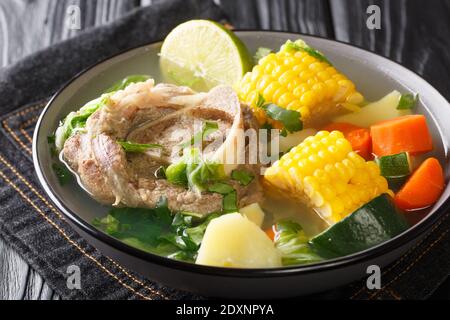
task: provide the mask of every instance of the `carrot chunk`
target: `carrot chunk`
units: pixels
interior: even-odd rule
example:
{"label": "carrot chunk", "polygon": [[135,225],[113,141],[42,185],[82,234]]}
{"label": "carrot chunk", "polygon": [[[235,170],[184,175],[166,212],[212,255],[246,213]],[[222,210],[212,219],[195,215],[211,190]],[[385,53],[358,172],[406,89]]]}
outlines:
{"label": "carrot chunk", "polygon": [[323,129],[323,130],[331,132],[334,131],[339,131],[343,133],[345,137],[348,133],[349,133],[356,130],[362,129],[363,128],[349,123],[341,122],[336,122],[328,125],[324,128]]}
{"label": "carrot chunk", "polygon": [[365,159],[370,161],[372,158],[372,141],[369,130],[364,128],[359,127],[352,124],[346,123],[332,123],[327,126],[323,129],[330,132],[335,131],[339,131],[343,133],[345,137],[352,145],[352,149]]}
{"label": "carrot chunk", "polygon": [[408,152],[412,155],[422,154],[430,151],[433,149],[432,138],[424,116],[422,115],[408,115],[379,123],[371,127],[371,134],[374,154],[380,157],[383,156],[397,154],[403,152]]}
{"label": "carrot chunk", "polygon": [[360,156],[367,160],[371,160],[373,158],[372,153],[372,141],[369,129],[359,129],[350,132],[346,136],[347,140],[351,143],[353,150],[359,153]]}
{"label": "carrot chunk", "polygon": [[412,175],[395,197],[395,202],[399,208],[406,210],[418,209],[430,206],[436,202],[443,192],[445,183],[443,170],[438,160],[434,158],[429,158],[421,164],[421,165]]}
{"label": "carrot chunk", "polygon": [[265,232],[269,238],[273,241],[275,240],[275,236],[274,225],[273,227],[266,229]]}

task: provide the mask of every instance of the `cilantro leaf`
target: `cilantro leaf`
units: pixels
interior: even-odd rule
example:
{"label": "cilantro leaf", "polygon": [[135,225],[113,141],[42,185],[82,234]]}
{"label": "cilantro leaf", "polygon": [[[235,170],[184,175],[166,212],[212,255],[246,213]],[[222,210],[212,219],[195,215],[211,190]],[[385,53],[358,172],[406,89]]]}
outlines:
{"label": "cilantro leaf", "polygon": [[106,216],[107,217],[94,219],[93,224],[106,233],[129,245],[148,252],[179,260],[194,262],[206,229],[211,220],[219,216],[217,213],[213,213],[203,220],[195,222],[193,216],[187,216],[181,213],[174,214],[169,210],[166,199],[162,198],[155,209],[131,208],[112,208]]}
{"label": "cilantro leaf", "polygon": [[61,186],[63,186],[70,182],[72,179],[72,175],[65,165],[58,163],[53,163],[52,166],[52,168],[56,175]]}
{"label": "cilantro leaf", "polygon": [[236,190],[230,185],[225,183],[221,183],[217,182],[210,186],[209,185],[208,191],[213,193],[217,193],[222,195],[226,195]]}
{"label": "cilantro leaf", "polygon": [[237,197],[237,193],[238,192],[234,191],[228,194],[223,197],[223,212],[226,213],[233,213],[238,212]]}
{"label": "cilantro leaf", "polygon": [[233,172],[232,170],[231,177],[232,179],[239,182],[242,186],[247,186],[253,181],[255,177],[253,173],[243,170],[234,170]]}
{"label": "cilantro leaf", "polygon": [[259,93],[258,94],[257,101],[255,103],[256,107],[261,108],[263,108],[265,104],[266,101],[265,100],[263,96]]}
{"label": "cilantro leaf", "polygon": [[185,142],[180,145],[182,149],[192,146],[196,145],[196,143],[201,143],[207,139],[209,135],[210,135],[215,132],[219,129],[218,124],[217,122],[209,121],[205,121],[201,132],[197,132],[191,139],[190,141]]}
{"label": "cilantro leaf", "polygon": [[280,107],[275,104],[271,103],[264,106],[263,108],[265,111],[267,116],[274,120],[279,121],[283,124],[284,128],[289,132],[295,132],[303,130],[303,124],[301,120],[301,115],[299,112],[292,110],[287,110]]}
{"label": "cilantro leaf", "polygon": [[158,144],[145,144],[135,143],[127,141],[118,141],[117,143],[123,148],[125,152],[130,153],[143,153],[150,149],[161,148],[163,148],[163,146]]}
{"label": "cilantro leaf", "polygon": [[293,50],[298,51],[303,51],[307,53],[311,56],[319,60],[320,61],[328,63],[330,65],[332,65],[330,61],[326,58],[326,56],[319,51],[314,48],[313,48],[308,45],[302,40],[299,39],[294,42],[288,40],[284,46],[283,45],[283,50],[289,51]]}

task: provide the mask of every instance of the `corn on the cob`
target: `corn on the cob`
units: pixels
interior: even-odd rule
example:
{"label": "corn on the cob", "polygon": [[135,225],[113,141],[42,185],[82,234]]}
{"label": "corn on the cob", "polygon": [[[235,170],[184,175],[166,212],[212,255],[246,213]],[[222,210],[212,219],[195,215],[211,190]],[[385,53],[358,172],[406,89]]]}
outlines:
{"label": "corn on the cob", "polygon": [[385,178],[380,175],[380,170],[376,163],[372,161],[366,162],[363,158],[353,151],[350,143],[341,132],[336,131],[330,132],[322,131],[310,137],[286,154],[265,172],[265,178],[266,184],[275,189],[279,189],[287,195],[305,202],[316,210],[321,217],[331,225],[339,221],[370,200],[383,193],[392,193],[388,188],[388,184]]}
{"label": "corn on the cob", "polygon": [[[251,72],[247,73],[240,83],[238,90],[241,100],[250,105],[261,125],[262,124],[269,123],[280,129],[280,123],[276,123],[265,115],[264,110],[258,107],[257,102],[261,95],[267,103],[273,103],[285,109],[298,111],[301,115],[304,126],[309,127],[325,116],[334,115],[345,108],[351,111],[358,109],[357,105],[362,103],[364,98],[356,89],[354,84],[347,77],[340,73],[324,58],[313,54],[309,50],[296,50],[294,46],[284,45],[278,53],[272,53],[261,59]],[[307,46],[300,39],[300,44],[296,47]],[[298,42],[288,44],[297,44]]]}

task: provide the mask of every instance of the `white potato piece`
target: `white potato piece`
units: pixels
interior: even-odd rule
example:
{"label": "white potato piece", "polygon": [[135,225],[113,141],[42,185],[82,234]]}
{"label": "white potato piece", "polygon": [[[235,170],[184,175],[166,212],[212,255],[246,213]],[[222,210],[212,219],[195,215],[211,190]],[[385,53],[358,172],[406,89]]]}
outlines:
{"label": "white potato piece", "polygon": [[361,108],[361,111],[348,114],[335,118],[332,122],[344,122],[363,127],[367,128],[376,123],[383,121],[392,119],[398,117],[411,114],[411,110],[397,110],[397,108],[401,95],[399,91],[394,91],[377,101],[369,104]]}
{"label": "white potato piece", "polygon": [[254,223],[261,228],[262,227],[265,216],[265,214],[258,203],[254,203],[252,204],[247,206],[239,210],[241,214],[245,216],[246,218]]}
{"label": "white potato piece", "polygon": [[305,129],[301,131],[293,133],[288,134],[286,137],[280,136],[279,139],[279,148],[280,152],[286,152],[292,148],[297,146],[310,136],[314,136],[317,132],[317,130],[313,129],[309,128],[311,129]]}
{"label": "white potato piece", "polygon": [[206,230],[198,255],[196,263],[203,265],[222,267],[241,268],[268,268],[281,266],[281,258],[280,254],[268,236],[255,224],[239,213],[233,213],[222,216],[211,221]]}

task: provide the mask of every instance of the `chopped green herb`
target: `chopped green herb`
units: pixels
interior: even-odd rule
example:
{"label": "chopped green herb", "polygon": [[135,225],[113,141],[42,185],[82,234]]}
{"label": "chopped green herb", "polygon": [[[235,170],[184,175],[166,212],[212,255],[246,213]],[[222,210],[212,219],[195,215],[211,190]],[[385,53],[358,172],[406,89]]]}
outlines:
{"label": "chopped green herb", "polygon": [[230,185],[225,183],[223,183],[217,182],[210,186],[209,185],[208,191],[210,192],[217,193],[222,195],[226,195],[236,190]]}
{"label": "chopped green herb", "polygon": [[269,131],[273,129],[273,127],[270,123],[266,123],[262,125],[261,128]]}
{"label": "chopped green herb", "polygon": [[208,191],[210,192],[217,193],[223,196],[223,200],[222,207],[223,213],[231,213],[238,212],[237,199],[237,192],[231,185],[224,183],[216,183],[210,186],[209,185]]}
{"label": "chopped green herb", "polygon": [[416,105],[418,101],[419,97],[419,96],[417,93],[416,95],[410,94],[402,94],[397,107],[398,110],[402,110],[413,109]]}
{"label": "chopped green herb", "polygon": [[307,53],[311,56],[319,60],[320,61],[325,62],[331,65],[332,65],[330,61],[319,51],[313,48],[308,45],[302,40],[298,40],[294,42],[288,40],[286,43],[283,47],[283,49],[288,51],[292,50],[299,51],[303,51]]}
{"label": "chopped green herb", "polygon": [[48,144],[53,145],[55,144],[56,139],[55,135],[50,135],[52,136],[48,136],[47,139]]}
{"label": "chopped green herb", "polygon": [[255,64],[257,64],[260,60],[273,52],[271,49],[264,47],[259,47],[256,52],[254,58]]}
{"label": "chopped green herb", "polygon": [[125,89],[127,87],[131,84],[133,83],[137,83],[144,82],[150,79],[150,76],[146,75],[131,75],[115,83],[115,84],[105,91],[105,93],[109,93],[114,92]]}
{"label": "chopped green herb", "polygon": [[325,62],[331,65],[331,63],[322,53],[315,49],[310,47],[306,47],[302,49],[311,56],[319,60],[320,61]]}
{"label": "chopped green herb", "polygon": [[231,177],[232,179],[239,182],[242,186],[247,186],[254,180],[255,176],[253,173],[243,170],[234,170],[233,172],[232,170]]}
{"label": "chopped green herb", "polygon": [[60,184],[61,185],[63,186],[70,182],[72,179],[72,174],[63,164],[55,163],[51,166],[54,171],[57,177]]}
{"label": "chopped green herb", "polygon": [[207,139],[209,135],[210,135],[215,132],[219,129],[218,123],[216,122],[210,121],[206,121],[203,125],[202,131],[195,134],[190,141],[185,142],[180,145],[182,149],[192,146],[196,145],[197,143],[201,143]]}
{"label": "chopped green herb", "polygon": [[288,133],[286,129],[284,127],[280,132],[280,136],[285,137],[287,137]]}
{"label": "chopped green herb", "polygon": [[237,193],[238,192],[234,191],[228,194],[223,197],[223,212],[226,213],[231,213],[238,212],[237,197]]}
{"label": "chopped green herb", "polygon": [[259,93],[258,94],[258,95],[256,103],[255,102],[256,107],[261,108],[263,108],[265,104],[265,100],[263,96]]}
{"label": "chopped green herb", "polygon": [[53,158],[57,158],[58,156],[58,150],[56,148],[55,143],[56,139],[55,135],[52,135],[47,137],[47,141],[49,145],[50,149],[50,153]]}
{"label": "chopped green herb", "polygon": [[189,228],[185,230],[186,235],[189,236],[192,241],[199,247],[201,243],[205,232],[207,227],[212,220],[220,216],[220,214],[216,213],[212,213],[206,218],[204,222],[199,225],[195,227]]}
{"label": "chopped green herb", "polygon": [[159,149],[163,148],[163,146],[158,144],[144,144],[136,143],[125,141],[118,141],[117,143],[123,148],[125,152],[130,153],[143,153],[149,150],[150,149]]}
{"label": "chopped green herb", "polygon": [[295,132],[303,130],[303,124],[301,120],[301,115],[299,112],[291,110],[287,110],[280,107],[275,104],[268,104],[263,107],[266,113],[266,115],[273,119],[273,120],[280,121],[288,132]]}
{"label": "chopped green herb", "polygon": [[275,238],[275,245],[282,255],[282,262],[284,266],[311,263],[319,261],[323,259],[313,252],[309,246],[307,238],[301,226],[297,223],[285,220],[277,223],[276,226],[277,235]]}
{"label": "chopped green herb", "polygon": [[186,216],[196,218],[202,218],[203,216],[204,215],[195,212],[181,211],[183,212],[179,212],[184,216]]}
{"label": "chopped green herb", "polygon": [[109,211],[108,215],[101,219],[94,219],[93,224],[108,234],[124,242],[129,245],[145,251],[180,260],[194,262],[206,229],[211,220],[219,216],[217,213],[213,213],[203,220],[194,223],[192,216],[187,216],[182,213],[173,214],[168,208],[166,199],[162,198],[156,208],[152,209],[134,208],[115,208]]}

